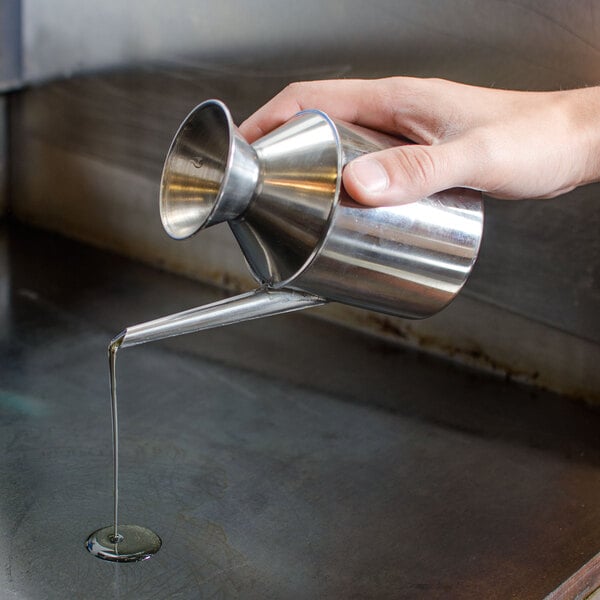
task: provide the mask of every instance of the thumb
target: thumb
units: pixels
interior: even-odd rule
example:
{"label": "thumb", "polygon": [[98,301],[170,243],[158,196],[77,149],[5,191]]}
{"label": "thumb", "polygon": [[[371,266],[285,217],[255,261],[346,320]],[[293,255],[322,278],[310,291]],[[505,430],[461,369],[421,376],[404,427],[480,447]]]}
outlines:
{"label": "thumb", "polygon": [[368,205],[379,206],[401,204],[415,201],[439,191],[458,186],[468,186],[471,178],[472,163],[466,160],[466,153],[459,142],[448,142],[432,146],[418,145],[400,146],[359,157],[348,164],[343,173],[343,182],[346,190],[355,201]]}

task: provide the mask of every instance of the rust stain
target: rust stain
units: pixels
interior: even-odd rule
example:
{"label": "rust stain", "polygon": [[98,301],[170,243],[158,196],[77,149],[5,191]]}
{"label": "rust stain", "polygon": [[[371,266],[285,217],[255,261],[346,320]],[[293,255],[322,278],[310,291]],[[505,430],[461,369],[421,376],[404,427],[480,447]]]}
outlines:
{"label": "rust stain", "polygon": [[[557,393],[556,389],[544,382],[538,370],[532,370],[518,369],[508,363],[492,358],[484,349],[477,345],[472,345],[468,347],[454,345],[445,340],[432,335],[427,335],[417,331],[408,323],[401,323],[384,316],[370,313],[364,316],[356,317],[354,322],[360,327],[381,335],[387,339],[405,346],[410,346],[437,355],[452,359],[471,367],[483,370],[505,378],[508,381],[514,381],[533,386],[539,389]],[[600,405],[600,391],[585,390],[572,385],[565,389],[561,389],[559,393],[594,406]]]}

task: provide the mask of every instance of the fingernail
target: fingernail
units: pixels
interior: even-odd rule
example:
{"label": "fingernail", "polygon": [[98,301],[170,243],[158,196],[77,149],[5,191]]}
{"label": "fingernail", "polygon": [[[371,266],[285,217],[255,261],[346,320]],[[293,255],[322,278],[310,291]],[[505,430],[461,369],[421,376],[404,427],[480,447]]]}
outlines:
{"label": "fingernail", "polygon": [[352,174],[357,183],[370,193],[378,193],[387,189],[389,185],[389,181],[388,174],[379,161],[371,158],[364,158],[351,162],[351,170]]}

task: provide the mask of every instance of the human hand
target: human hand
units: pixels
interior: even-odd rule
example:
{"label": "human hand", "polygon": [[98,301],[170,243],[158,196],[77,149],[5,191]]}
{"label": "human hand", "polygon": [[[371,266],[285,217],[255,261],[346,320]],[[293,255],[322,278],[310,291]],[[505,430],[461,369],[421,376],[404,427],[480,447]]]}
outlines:
{"label": "human hand", "polygon": [[502,199],[551,198],[584,184],[600,181],[600,87],[554,92],[519,92],[475,87],[443,80],[397,77],[377,80],[333,80],[291,84],[239,126],[242,134],[252,142],[288,120],[299,111],[311,108],[323,110],[332,117],[391,134],[404,136],[416,143],[369,154],[350,162],[343,171],[343,183],[349,194],[358,202],[376,206],[406,203],[455,186],[473,188]]}

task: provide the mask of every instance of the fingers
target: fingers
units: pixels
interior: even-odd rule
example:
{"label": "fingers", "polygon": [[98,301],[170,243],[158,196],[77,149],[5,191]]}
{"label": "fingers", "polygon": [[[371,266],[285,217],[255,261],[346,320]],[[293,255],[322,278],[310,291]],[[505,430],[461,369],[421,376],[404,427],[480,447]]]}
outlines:
{"label": "fingers", "polygon": [[334,80],[313,82],[295,83],[291,84],[240,125],[240,130],[250,143],[287,121],[298,112],[308,109],[318,109],[328,113],[332,117],[352,122],[356,122],[357,115],[365,110],[366,100],[371,94],[367,91],[374,83],[356,80]]}
{"label": "fingers", "polygon": [[486,104],[486,91],[447,81],[399,77],[376,80],[342,80],[307,82],[290,85],[260,109],[240,126],[241,133],[251,143],[287,121],[300,111],[313,108],[320,109],[333,118],[354,123],[368,128],[406,137],[418,143],[376,153],[353,161],[344,170],[344,184],[349,194],[359,202],[371,205],[388,205],[414,201],[438,191],[457,186],[477,187],[476,160],[468,161],[474,154],[461,141],[463,132],[473,126],[478,107]]}
{"label": "fingers", "polygon": [[411,202],[443,190],[459,186],[479,188],[476,170],[477,161],[469,160],[469,152],[462,142],[456,141],[432,146],[413,145],[399,147],[363,156],[349,163],[343,171],[343,182],[347,192],[357,201],[364,204],[374,206],[396,205]]}
{"label": "fingers", "polygon": [[308,109],[318,109],[327,113],[331,118],[343,120],[388,133],[405,136],[418,143],[432,143],[438,140],[440,132],[455,112],[456,97],[465,86],[439,80],[425,80],[403,77],[375,80],[339,80],[292,83],[239,126],[241,133],[251,143],[290,119],[297,112]]}

